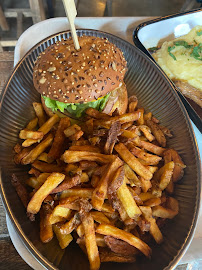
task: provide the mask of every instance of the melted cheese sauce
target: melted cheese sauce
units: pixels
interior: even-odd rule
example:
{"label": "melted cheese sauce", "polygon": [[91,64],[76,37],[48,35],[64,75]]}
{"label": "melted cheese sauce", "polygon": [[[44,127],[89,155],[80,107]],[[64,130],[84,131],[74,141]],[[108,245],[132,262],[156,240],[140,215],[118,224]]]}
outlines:
{"label": "melted cheese sauce", "polygon": [[[202,91],[202,59],[202,55],[201,53],[199,59],[197,59],[192,56],[193,48],[197,46],[201,43],[202,47],[202,26],[196,26],[186,35],[180,37],[172,41],[164,42],[161,48],[157,52],[152,55],[157,62],[168,76],[171,80],[179,80],[184,81],[188,83],[192,86]],[[186,48],[183,46],[175,46],[175,41],[186,41],[190,45],[194,46],[191,48]],[[169,47],[174,47],[170,52],[172,56],[169,54]]]}

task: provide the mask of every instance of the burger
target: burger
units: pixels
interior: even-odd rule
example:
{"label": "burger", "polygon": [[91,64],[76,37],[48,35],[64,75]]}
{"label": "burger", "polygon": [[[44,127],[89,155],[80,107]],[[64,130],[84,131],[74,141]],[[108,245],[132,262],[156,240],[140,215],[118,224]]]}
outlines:
{"label": "burger", "polygon": [[83,116],[86,109],[90,107],[111,115],[115,111],[119,114],[125,113],[128,99],[126,87],[123,81],[127,67],[127,63],[121,50],[111,43],[105,38],[101,38],[90,36],[79,37],[80,50],[75,50],[73,40],[71,39],[59,41],[53,44],[40,54],[36,61],[33,72],[33,81],[35,89],[41,94],[41,99],[45,110],[49,115],[59,112],[72,117],[77,118]]}

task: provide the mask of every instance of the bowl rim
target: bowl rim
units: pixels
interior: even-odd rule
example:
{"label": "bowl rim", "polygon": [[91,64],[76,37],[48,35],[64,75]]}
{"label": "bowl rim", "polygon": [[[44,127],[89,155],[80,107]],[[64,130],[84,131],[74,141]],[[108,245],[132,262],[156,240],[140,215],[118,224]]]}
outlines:
{"label": "bowl rim", "polygon": [[[164,76],[166,80],[169,85],[172,92],[185,117],[188,129],[193,142],[194,150],[196,154],[196,166],[198,170],[198,187],[196,200],[195,205],[195,211],[189,231],[180,249],[173,259],[163,270],[174,269],[188,248],[193,238],[197,223],[198,219],[200,206],[201,188],[201,163],[198,146],[197,147],[196,138],[189,118],[187,112],[179,98],[175,88],[171,81],[165,75],[156,63],[153,61],[138,48],[133,45],[127,41],[112,34],[103,31],[91,29],[78,29],[77,32],[81,32],[85,31],[89,32],[98,33],[113,37],[121,42],[126,43],[131,47],[135,48],[142,57],[147,59],[152,65],[156,67],[158,73],[160,73]],[[15,230],[19,236],[23,243],[26,248],[32,255],[41,265],[47,269],[58,270],[57,266],[53,265],[48,259],[41,254],[28,238],[25,234],[16,218],[14,217],[8,201],[6,197],[2,183],[2,172],[0,167],[0,193],[3,205],[6,213],[9,217],[12,223]],[[69,32],[71,37],[71,30],[64,31],[58,32],[45,38],[32,47],[20,60],[15,66],[4,87],[0,97],[0,115],[1,113],[1,109],[4,98],[10,83],[17,70],[27,56],[38,47],[45,42],[58,36],[61,36]]]}

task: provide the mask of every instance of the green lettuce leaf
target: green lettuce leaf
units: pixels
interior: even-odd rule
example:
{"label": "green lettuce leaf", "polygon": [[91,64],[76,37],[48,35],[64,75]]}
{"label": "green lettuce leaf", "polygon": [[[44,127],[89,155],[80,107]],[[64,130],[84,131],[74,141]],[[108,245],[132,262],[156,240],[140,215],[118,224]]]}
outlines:
{"label": "green lettuce leaf", "polygon": [[66,103],[60,102],[44,96],[42,96],[45,101],[45,105],[53,111],[57,111],[58,110],[62,112],[63,113],[65,109],[68,113],[69,113],[78,118],[82,116],[87,108],[91,107],[101,111],[103,110],[109,98],[110,94],[110,93],[105,96],[99,99],[94,101],[81,104],[79,103]]}

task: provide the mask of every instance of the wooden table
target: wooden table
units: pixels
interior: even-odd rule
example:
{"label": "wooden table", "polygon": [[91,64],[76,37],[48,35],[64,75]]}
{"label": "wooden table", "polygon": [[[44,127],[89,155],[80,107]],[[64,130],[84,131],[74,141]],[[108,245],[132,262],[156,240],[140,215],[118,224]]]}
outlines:
{"label": "wooden table", "polygon": [[[18,269],[25,270],[31,269],[18,254],[13,245],[10,239],[7,228],[6,221],[6,217],[4,209],[0,198],[0,269],[3,270]],[[3,88],[3,87],[11,72],[13,67],[14,53],[12,52],[0,52],[0,93],[2,92]]]}
{"label": "wooden table", "polygon": [[[12,243],[9,236],[6,223],[6,217],[4,209],[0,198],[0,269],[3,270],[11,270],[9,269],[15,270],[13,269],[27,270],[32,269],[32,268],[28,266],[20,256],[19,256]],[[0,95],[2,91],[4,86],[4,85],[12,71],[13,66],[14,54],[13,52],[0,52]],[[186,265],[181,265],[176,268],[176,270],[184,270],[186,269]]]}

